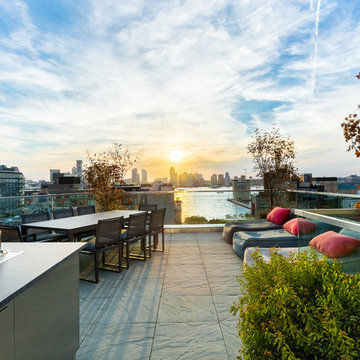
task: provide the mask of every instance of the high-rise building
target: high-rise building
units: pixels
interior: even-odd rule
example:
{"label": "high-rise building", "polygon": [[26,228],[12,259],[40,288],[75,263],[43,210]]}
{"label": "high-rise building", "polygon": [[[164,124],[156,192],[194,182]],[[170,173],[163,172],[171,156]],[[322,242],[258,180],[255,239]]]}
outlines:
{"label": "high-rise building", "polygon": [[216,186],[218,185],[218,181],[217,174],[213,174],[211,177],[211,186]]}
{"label": "high-rise building", "polygon": [[177,173],[176,173],[174,168],[172,166],[170,169],[170,184],[175,185],[173,186],[178,186],[178,184]]}
{"label": "high-rise building", "polygon": [[223,174],[219,174],[218,177],[218,185],[220,186],[224,186],[225,184],[225,178]]}
{"label": "high-rise building", "polygon": [[141,172],[141,182],[142,184],[146,184],[147,182],[147,171],[144,169],[142,169]]}
{"label": "high-rise building", "polygon": [[[4,165],[0,165],[0,197],[8,197],[23,196],[25,192],[25,180],[24,176],[17,167],[8,167]],[[24,199],[14,198],[5,199],[0,202],[0,217],[10,213],[16,214],[21,212],[22,206],[24,202]]]}
{"label": "high-rise building", "polygon": [[75,166],[73,167],[71,172],[72,176],[77,176],[77,169]]}
{"label": "high-rise building", "polygon": [[138,178],[139,180],[139,175],[137,171],[137,168],[133,168],[132,171],[132,184],[137,184],[139,183]]}
{"label": "high-rise building", "polygon": [[83,166],[83,161],[81,160],[76,160],[77,175],[76,173],[76,175],[80,177],[82,176]]}
{"label": "high-rise building", "polygon": [[225,175],[225,186],[231,186],[231,181],[230,176],[228,172],[226,172]]}
{"label": "high-rise building", "polygon": [[60,173],[60,169],[50,169],[50,182],[53,183],[54,183],[54,174],[56,174]]}

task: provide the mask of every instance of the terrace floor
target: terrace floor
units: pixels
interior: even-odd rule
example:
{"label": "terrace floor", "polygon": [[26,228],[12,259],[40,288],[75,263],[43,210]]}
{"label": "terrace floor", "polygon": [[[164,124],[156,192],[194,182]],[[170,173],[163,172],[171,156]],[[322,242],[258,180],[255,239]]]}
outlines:
{"label": "terrace floor", "polygon": [[231,304],[238,299],[240,289],[235,277],[241,273],[241,261],[234,253],[231,246],[222,240],[222,234],[218,232],[208,233],[185,233],[165,234],[165,253],[153,253],[153,257],[145,262],[132,260],[129,269],[119,273],[100,271],[100,282],[96,284],[80,281],[80,347],[75,358],[76,360],[103,359],[129,360],[160,359],[236,359],[240,344],[236,327],[237,321],[229,311]]}

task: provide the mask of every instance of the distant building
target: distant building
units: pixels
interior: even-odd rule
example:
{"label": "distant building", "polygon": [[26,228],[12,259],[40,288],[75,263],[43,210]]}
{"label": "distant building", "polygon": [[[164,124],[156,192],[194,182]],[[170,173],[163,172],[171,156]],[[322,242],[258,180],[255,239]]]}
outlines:
{"label": "distant building", "polygon": [[245,177],[241,176],[241,179],[235,179],[232,181],[233,185],[233,193],[234,199],[247,202],[250,201],[251,197],[251,180],[249,179],[245,179]]}
{"label": "distant building", "polygon": [[[4,165],[0,165],[0,197],[10,197],[23,196],[25,193],[25,180],[24,176],[17,167],[8,167]],[[0,215],[4,216],[12,214],[20,214],[25,199],[16,199],[8,198],[10,199],[3,198],[0,203]]]}
{"label": "distant building", "polygon": [[76,167],[77,171],[76,175],[79,177],[83,176],[82,175],[83,169],[83,161],[81,160],[76,160]]}
{"label": "distant building", "polygon": [[176,173],[174,168],[172,166],[170,169],[170,183],[175,186],[177,186],[178,183],[177,178],[177,173]]}
{"label": "distant building", "polygon": [[77,169],[75,166],[73,167],[71,172],[72,176],[77,176]]}
{"label": "distant building", "polygon": [[211,179],[211,186],[217,186],[218,184],[218,179],[217,174],[214,174],[212,175],[210,181]]}
{"label": "distant building", "polygon": [[148,182],[147,177],[147,171],[144,169],[142,169],[141,172],[141,184],[146,184]]}
{"label": "distant building", "polygon": [[53,183],[55,182],[54,178],[54,174],[56,174],[60,173],[60,169],[50,169],[50,182]]}
{"label": "distant building", "polygon": [[138,184],[140,183],[139,179],[139,175],[137,171],[137,168],[133,168],[132,171],[132,179],[131,177],[132,184]]}
{"label": "distant building", "polygon": [[223,174],[219,174],[218,177],[218,185],[221,186],[225,186],[225,178]]}
{"label": "distant building", "polygon": [[228,172],[226,172],[225,175],[225,186],[231,186],[231,180],[230,176]]}

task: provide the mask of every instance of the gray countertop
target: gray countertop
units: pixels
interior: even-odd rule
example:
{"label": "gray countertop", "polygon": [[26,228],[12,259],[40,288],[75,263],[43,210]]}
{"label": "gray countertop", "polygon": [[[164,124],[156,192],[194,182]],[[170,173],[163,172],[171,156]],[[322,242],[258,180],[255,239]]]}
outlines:
{"label": "gray countertop", "polygon": [[9,250],[19,250],[24,252],[19,255],[1,263],[0,264],[0,308],[37,282],[60,265],[87,244],[85,243],[2,243],[2,249]]}

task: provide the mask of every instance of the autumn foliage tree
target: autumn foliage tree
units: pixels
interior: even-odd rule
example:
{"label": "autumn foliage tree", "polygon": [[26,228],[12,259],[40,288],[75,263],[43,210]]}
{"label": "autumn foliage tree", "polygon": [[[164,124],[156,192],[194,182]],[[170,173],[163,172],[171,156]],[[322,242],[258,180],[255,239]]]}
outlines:
{"label": "autumn foliage tree", "polygon": [[132,158],[128,150],[129,149],[123,149],[121,144],[115,142],[111,150],[96,154],[90,155],[88,152],[88,162],[85,167],[84,174],[85,181],[87,185],[87,190],[89,194],[92,194],[96,202],[97,207],[102,211],[112,210],[121,208],[124,204],[129,202],[129,199],[124,190],[118,188],[117,186],[125,184],[125,176],[130,167],[137,160]]}
{"label": "autumn foliage tree", "polygon": [[[343,123],[341,123],[341,127],[343,128],[343,132],[345,139],[345,141],[349,143],[349,145],[347,151],[354,151],[356,158],[360,157],[360,117],[356,114],[349,114],[345,119]],[[355,76],[359,79],[360,79],[360,72],[359,74]],[[360,109],[360,105],[358,105],[358,110]]]}
{"label": "autumn foliage tree", "polygon": [[295,147],[294,142],[288,137],[282,137],[280,134],[278,129],[273,128],[272,131],[262,132],[258,129],[255,130],[254,141],[249,144],[247,148],[249,154],[253,156],[254,169],[257,173],[257,176],[264,177],[264,191],[265,195],[268,199],[270,208],[274,207],[276,198],[278,194],[279,190],[283,189],[285,183],[291,179],[296,173],[294,162],[295,156]]}

